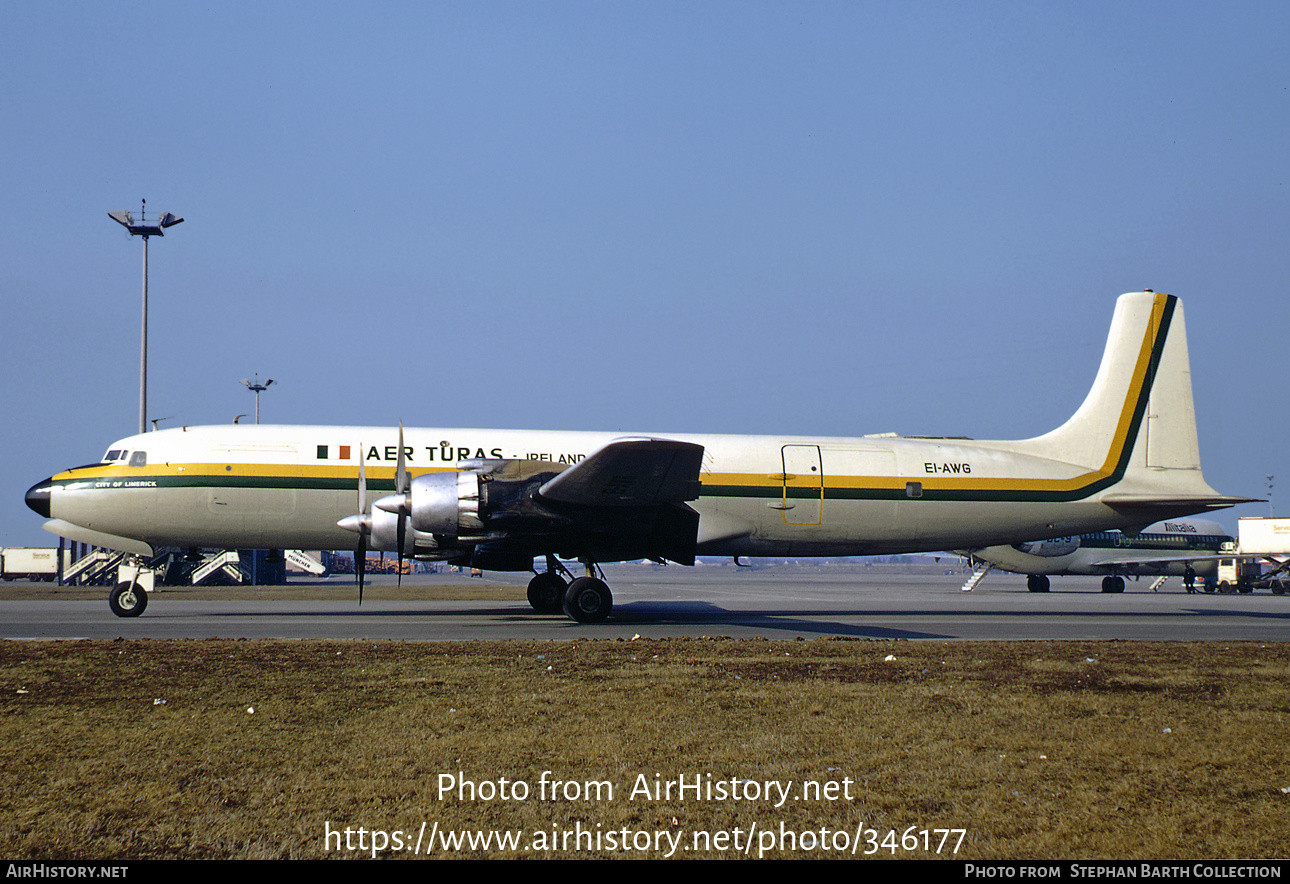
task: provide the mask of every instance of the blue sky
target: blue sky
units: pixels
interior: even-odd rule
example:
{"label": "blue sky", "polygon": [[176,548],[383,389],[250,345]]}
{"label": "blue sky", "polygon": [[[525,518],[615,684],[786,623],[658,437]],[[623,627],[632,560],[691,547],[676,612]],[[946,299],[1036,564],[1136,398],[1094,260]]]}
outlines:
{"label": "blue sky", "polygon": [[[0,294],[4,307],[5,464],[0,471],[0,545],[52,545],[21,498],[28,486],[62,468],[98,459],[111,441],[136,431],[141,244],[107,218],[109,209],[171,210],[187,220],[151,246],[150,409],[166,425],[226,422],[255,406],[240,377],[277,379],[261,401],[265,422],[853,435],[886,431],[1012,439],[1044,433],[1072,414],[1092,382],[1117,294],[1148,287],[1180,296],[1186,306],[1203,465],[1210,484],[1225,493],[1262,497],[1273,473],[1290,514],[1290,425],[1278,395],[1284,387],[1290,121],[1290,3],[666,3],[65,3],[7,4],[0,34],[0,101],[8,210],[0,224]],[[1222,518],[1265,514],[1267,505],[1249,505]]]}

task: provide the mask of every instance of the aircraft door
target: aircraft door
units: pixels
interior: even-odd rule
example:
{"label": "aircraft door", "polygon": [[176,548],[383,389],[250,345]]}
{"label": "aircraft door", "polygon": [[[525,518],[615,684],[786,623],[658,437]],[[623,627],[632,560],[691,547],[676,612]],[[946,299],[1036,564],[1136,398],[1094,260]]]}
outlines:
{"label": "aircraft door", "polygon": [[822,525],[823,477],[820,449],[818,445],[784,445],[782,449],[783,473],[783,518],[787,525]]}

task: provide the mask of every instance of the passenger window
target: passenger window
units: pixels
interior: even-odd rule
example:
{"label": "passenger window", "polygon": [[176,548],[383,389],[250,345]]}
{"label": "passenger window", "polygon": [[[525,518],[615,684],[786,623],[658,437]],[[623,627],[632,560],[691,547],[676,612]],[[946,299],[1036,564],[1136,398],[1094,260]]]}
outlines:
{"label": "passenger window", "polygon": [[147,462],[147,456],[145,451],[134,451],[130,457],[129,464],[133,467],[137,467],[146,466]]}

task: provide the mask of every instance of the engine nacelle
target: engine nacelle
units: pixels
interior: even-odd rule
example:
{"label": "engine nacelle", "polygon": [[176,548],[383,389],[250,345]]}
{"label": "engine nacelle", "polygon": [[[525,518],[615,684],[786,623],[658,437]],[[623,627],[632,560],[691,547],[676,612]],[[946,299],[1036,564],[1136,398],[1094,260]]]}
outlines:
{"label": "engine nacelle", "polygon": [[417,531],[437,535],[455,536],[472,533],[482,527],[479,516],[480,474],[468,471],[423,474],[412,479],[408,493],[411,527]]}
{"label": "engine nacelle", "polygon": [[461,470],[421,474],[412,479],[406,492],[376,500],[374,510],[408,519],[408,530],[416,532],[418,550],[423,546],[421,538],[434,539],[442,549],[456,544],[455,537],[468,547],[490,535],[483,523],[503,522],[512,529],[521,520],[532,530],[554,530],[569,520],[534,501],[533,491],[555,473],[548,462],[500,460],[463,461]]}
{"label": "engine nacelle", "polygon": [[[393,552],[399,552],[398,533],[398,515],[373,507],[368,519],[369,549]],[[417,552],[436,548],[437,544],[433,536],[420,534],[409,525],[405,525],[402,555],[409,558],[416,556]]]}
{"label": "engine nacelle", "polygon": [[1074,553],[1080,546],[1080,536],[1068,536],[1038,541],[1028,542],[1012,545],[1019,551],[1034,556],[1048,558],[1064,556]]}

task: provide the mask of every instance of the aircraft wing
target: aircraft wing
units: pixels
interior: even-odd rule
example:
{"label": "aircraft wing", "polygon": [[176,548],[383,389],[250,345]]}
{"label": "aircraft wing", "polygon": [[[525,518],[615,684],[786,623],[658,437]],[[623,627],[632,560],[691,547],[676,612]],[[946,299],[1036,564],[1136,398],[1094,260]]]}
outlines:
{"label": "aircraft wing", "polygon": [[541,499],[558,504],[604,507],[649,507],[695,500],[700,494],[699,474],[704,450],[702,445],[655,438],[625,438],[611,442],[543,484],[537,492]]}
{"label": "aircraft wing", "polygon": [[1162,553],[1151,556],[1128,556],[1120,557],[1110,556],[1087,563],[1089,568],[1112,570],[1118,567],[1129,566],[1160,565],[1174,563],[1196,563],[1236,557],[1236,553],[1217,554],[1207,550],[1199,550],[1195,553],[1189,554],[1184,552],[1174,553]]}

